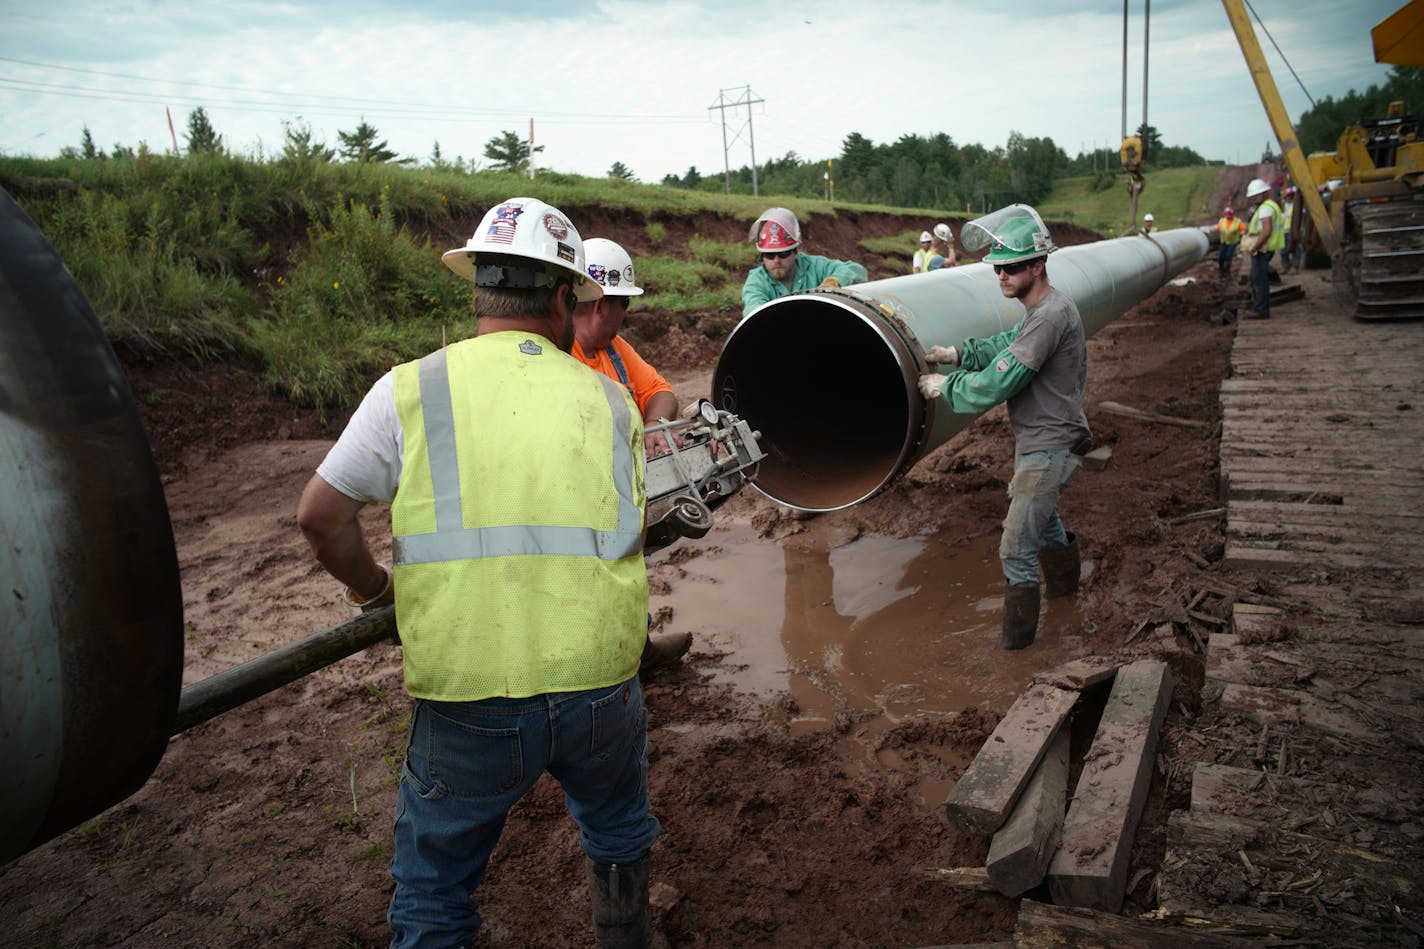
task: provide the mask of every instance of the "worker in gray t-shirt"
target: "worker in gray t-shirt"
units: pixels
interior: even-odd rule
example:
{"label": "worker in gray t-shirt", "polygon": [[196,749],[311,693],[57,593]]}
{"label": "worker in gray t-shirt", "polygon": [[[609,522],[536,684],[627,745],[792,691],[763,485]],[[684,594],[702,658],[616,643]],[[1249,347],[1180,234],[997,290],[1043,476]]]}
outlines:
{"label": "worker in gray t-shirt", "polygon": [[948,376],[930,372],[920,377],[919,388],[926,399],[944,398],[956,412],[977,415],[1005,401],[1015,437],[1015,465],[999,553],[1007,583],[1001,647],[1016,650],[1034,642],[1040,609],[1039,565],[1043,570],[1047,597],[1070,595],[1077,590],[1081,567],[1077,536],[1064,528],[1057,510],[1057,500],[1079,465],[1078,457],[1091,447],[1091,433],[1082,409],[1086,383],[1086,342],[1081,318],[1073,301],[1049,283],[1046,273],[1047,255],[1056,249],[1038,213],[1028,205],[1013,205],[964,225],[960,243],[971,251],[993,244],[983,261],[993,266],[1003,296],[1020,300],[1027,312],[1015,328],[985,339],[966,339],[958,346],[933,346],[925,353],[928,362],[956,367]]}

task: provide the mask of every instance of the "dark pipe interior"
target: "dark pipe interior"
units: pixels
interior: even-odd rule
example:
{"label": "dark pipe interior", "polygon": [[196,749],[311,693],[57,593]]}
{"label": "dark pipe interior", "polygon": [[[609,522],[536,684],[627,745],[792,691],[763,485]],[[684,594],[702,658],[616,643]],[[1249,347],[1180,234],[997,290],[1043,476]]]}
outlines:
{"label": "dark pipe interior", "polygon": [[768,456],[760,463],[756,486],[770,497],[799,509],[832,510],[861,501],[881,487],[895,472],[920,419],[910,419],[912,401],[908,396],[905,378],[891,343],[848,303],[825,296],[786,298],[765,308],[736,327],[720,355],[712,380],[712,399],[719,407],[740,415],[761,433],[761,446]]}

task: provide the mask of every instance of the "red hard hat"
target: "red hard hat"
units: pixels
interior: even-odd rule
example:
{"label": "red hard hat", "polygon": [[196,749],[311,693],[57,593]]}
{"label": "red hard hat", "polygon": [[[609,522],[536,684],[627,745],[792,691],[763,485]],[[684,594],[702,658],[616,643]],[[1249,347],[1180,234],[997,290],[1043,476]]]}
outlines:
{"label": "red hard hat", "polygon": [[1224,211],[1224,215],[1228,217],[1234,216],[1234,212],[1232,208],[1228,206]]}
{"label": "red hard hat", "polygon": [[800,242],[800,232],[799,223],[792,212],[784,208],[771,208],[761,215],[753,225],[752,236],[758,251],[784,251],[796,248]]}

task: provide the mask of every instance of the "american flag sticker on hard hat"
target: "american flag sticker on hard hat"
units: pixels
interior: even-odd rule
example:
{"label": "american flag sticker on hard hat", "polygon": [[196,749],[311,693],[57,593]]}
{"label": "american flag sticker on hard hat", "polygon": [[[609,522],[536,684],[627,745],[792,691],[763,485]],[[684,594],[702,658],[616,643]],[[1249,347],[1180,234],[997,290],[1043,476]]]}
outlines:
{"label": "american flag sticker on hard hat", "polygon": [[514,204],[506,204],[501,206],[496,210],[495,217],[487,229],[486,238],[487,242],[511,244],[517,229],[517,219],[523,212],[522,206]]}

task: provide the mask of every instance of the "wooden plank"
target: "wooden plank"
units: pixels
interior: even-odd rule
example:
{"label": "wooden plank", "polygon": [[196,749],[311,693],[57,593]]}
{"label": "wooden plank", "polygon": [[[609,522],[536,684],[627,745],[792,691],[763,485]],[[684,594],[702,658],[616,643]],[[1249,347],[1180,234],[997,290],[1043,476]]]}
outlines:
{"label": "wooden plank", "polygon": [[1066,809],[1070,735],[1067,729],[1060,729],[1006,822],[993,837],[986,861],[987,876],[994,889],[1007,897],[1016,897],[1042,883],[1052,856],[1059,844]]}
{"label": "wooden plank", "polygon": [[[1263,687],[1227,682],[1217,703],[1222,711],[1239,714],[1259,724],[1274,725],[1297,725],[1350,741],[1367,741],[1379,744],[1391,740],[1389,731],[1368,720],[1365,713],[1345,702],[1333,702],[1301,690]],[[1399,740],[1410,741],[1412,736],[1400,735]]]}
{"label": "wooden plank", "polygon": [[1380,565],[1377,557],[1364,557],[1355,555],[1325,556],[1310,551],[1276,550],[1237,544],[1227,541],[1222,562],[1228,567],[1255,569],[1292,569],[1306,566],[1323,565],[1358,568]]}
{"label": "wooden plank", "polygon": [[946,800],[946,811],[951,822],[966,832],[987,836],[1002,826],[1046,749],[1076,703],[1078,692],[1045,685],[1033,685],[1018,698],[998,724]]}
{"label": "wooden plank", "polygon": [[1172,694],[1172,677],[1166,663],[1144,660],[1121,667],[1084,764],[1065,820],[1061,844],[1050,865],[1048,881],[1056,903],[1117,912],[1124,897],[1132,842],[1154,770],[1157,739]]}
{"label": "wooden plank", "polygon": [[914,871],[917,875],[956,887],[986,892],[996,892],[990,881],[987,868],[974,866],[950,868],[932,867],[919,867]]}
{"label": "wooden plank", "polygon": [[[1206,917],[1288,937],[1307,932],[1318,939],[1333,929],[1336,937],[1323,939],[1323,945],[1341,945],[1340,934],[1349,934],[1349,945],[1399,944],[1391,940],[1382,944],[1380,929],[1358,911],[1361,904],[1372,907],[1375,918],[1384,917],[1394,905],[1411,900],[1417,889],[1417,846],[1393,855],[1347,842],[1281,828],[1278,822],[1194,810],[1173,812],[1168,818],[1168,843],[1159,890],[1161,907],[1171,914]],[[1258,897],[1266,895],[1270,910],[1259,909]],[[1233,902],[1219,900],[1220,893],[1237,893]],[[1200,892],[1204,878],[1215,895]]]}
{"label": "wooden plank", "polygon": [[1237,938],[1227,929],[1218,928],[1199,920],[1190,927],[1153,919],[1124,917],[1081,908],[1055,906],[1024,899],[1020,904],[1013,945],[1018,949],[1101,949],[1108,946],[1118,949],[1245,949],[1259,946],[1259,942]]}
{"label": "wooden plank", "polygon": [[1055,686],[1061,688],[1081,691],[1112,679],[1120,665],[1120,661],[1104,656],[1089,656],[1067,662],[1051,670],[1033,675],[1033,683]]}
{"label": "wooden plank", "polygon": [[1210,423],[1203,420],[1178,417],[1143,410],[1112,401],[1103,401],[1096,404],[1096,409],[1100,411],[1131,418],[1136,420],[1179,427],[1193,428],[1197,429],[1209,427]]}

